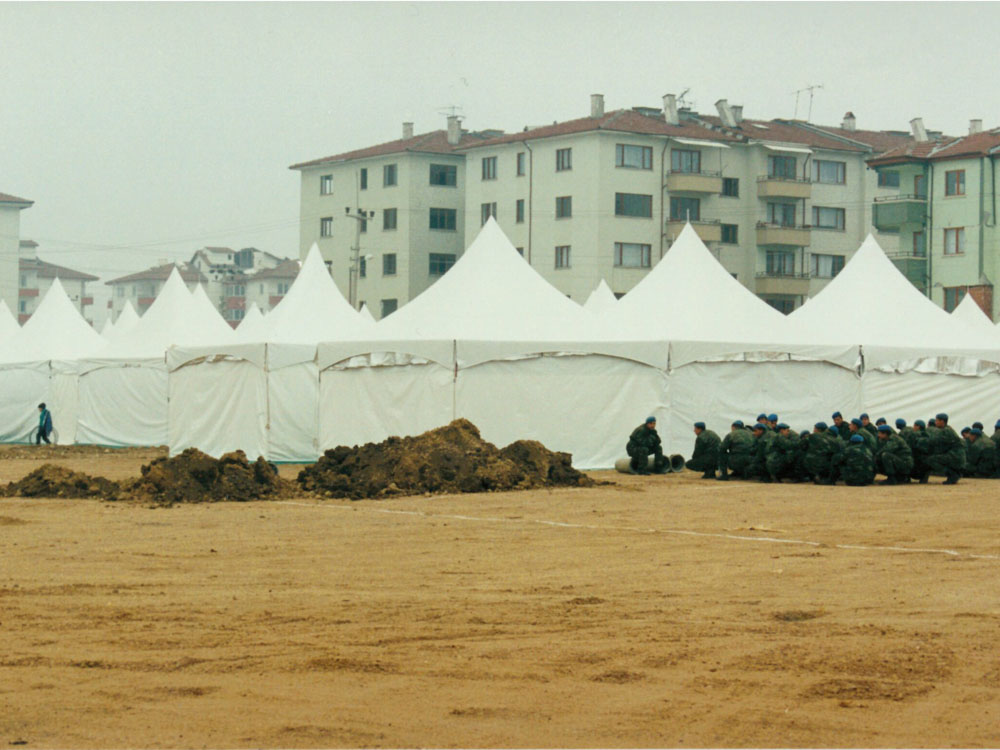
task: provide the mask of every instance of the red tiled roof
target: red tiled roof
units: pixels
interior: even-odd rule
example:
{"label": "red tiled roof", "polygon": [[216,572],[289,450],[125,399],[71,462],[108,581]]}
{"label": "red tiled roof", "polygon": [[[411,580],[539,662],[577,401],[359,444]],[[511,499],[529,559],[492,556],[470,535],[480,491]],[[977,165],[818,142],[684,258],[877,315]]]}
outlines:
{"label": "red tiled roof", "polygon": [[23,204],[28,206],[33,205],[33,201],[21,198],[8,194],[0,193],[0,203],[14,203]]}
{"label": "red tiled roof", "polygon": [[531,129],[485,140],[465,146],[459,146],[460,150],[498,145],[515,142],[561,136],[599,130],[655,135],[686,137],[695,139],[734,142],[742,140],[739,136],[717,131],[696,123],[682,122],[678,125],[670,125],[660,118],[651,117],[632,110],[618,109],[599,117],[586,117]]}
{"label": "red tiled roof", "polygon": [[286,259],[273,268],[265,269],[247,278],[247,281],[251,281],[275,278],[282,279],[293,279],[297,277],[300,269],[299,261]]}
{"label": "red tiled roof", "polygon": [[482,140],[482,136],[464,130],[457,148],[448,143],[446,130],[437,130],[410,138],[397,140],[348,152],[291,165],[289,168],[294,170],[328,163],[388,155],[396,153],[413,152],[448,154],[466,145]]}
{"label": "red tiled roof", "polygon": [[985,131],[956,139],[936,150],[930,156],[930,160],[949,159],[970,156],[989,156],[992,150],[1000,146],[1000,128],[989,131]]}
{"label": "red tiled roof", "polygon": [[912,141],[907,144],[890,150],[867,160],[868,164],[872,166],[884,166],[912,161],[926,160],[932,156],[936,150],[950,146],[957,139],[949,138],[940,141]]}
{"label": "red tiled roof", "polygon": [[698,118],[713,125],[724,128],[726,133],[738,133],[747,138],[760,141],[771,141],[781,143],[794,143],[820,149],[863,152],[868,150],[863,146],[850,144],[824,135],[804,126],[809,124],[802,121],[773,119],[775,120],[754,120],[744,119],[734,129],[723,126],[720,117],[698,114]]}
{"label": "red tiled roof", "polygon": [[812,126],[832,135],[856,141],[872,147],[875,153],[882,153],[907,144],[913,142],[913,138],[910,134],[887,131],[855,130],[818,125]]}
{"label": "red tiled roof", "polygon": [[36,271],[40,277],[51,278],[58,278],[64,280],[97,281],[99,277],[49,263],[37,258],[23,258],[19,260],[19,271]]}
{"label": "red tiled roof", "polygon": [[182,278],[185,282],[194,282],[207,283],[207,279],[200,272],[185,266],[180,266],[173,263],[155,267],[108,281],[106,285],[134,281],[165,281],[176,266]]}

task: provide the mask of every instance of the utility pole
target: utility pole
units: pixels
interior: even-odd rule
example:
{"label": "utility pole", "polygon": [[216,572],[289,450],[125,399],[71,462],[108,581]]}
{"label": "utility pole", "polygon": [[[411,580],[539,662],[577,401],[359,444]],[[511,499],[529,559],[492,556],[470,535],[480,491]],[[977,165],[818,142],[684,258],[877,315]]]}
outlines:
{"label": "utility pole", "polygon": [[351,250],[349,273],[349,304],[356,309],[358,292],[360,265],[360,236],[362,223],[374,218],[375,214],[374,210],[367,211],[360,208],[355,208],[352,214],[352,209],[348,205],[345,209],[345,216],[356,220],[355,231],[355,240]]}

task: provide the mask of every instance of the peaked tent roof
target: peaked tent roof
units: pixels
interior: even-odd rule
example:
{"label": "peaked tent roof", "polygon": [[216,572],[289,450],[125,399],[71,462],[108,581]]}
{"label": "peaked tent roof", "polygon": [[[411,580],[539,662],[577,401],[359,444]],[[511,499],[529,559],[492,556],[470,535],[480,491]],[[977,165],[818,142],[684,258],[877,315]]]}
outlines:
{"label": "peaked tent roof", "polygon": [[492,216],[470,246],[446,274],[398,311],[377,323],[380,337],[395,339],[447,339],[529,341],[576,339],[593,319],[582,308],[552,286],[530,266],[509,241]]}
{"label": "peaked tent roof", "polygon": [[138,323],[140,319],[132,305],[130,300],[126,300],[122,309],[114,323],[110,336],[105,336],[110,341],[115,341],[123,336],[133,329]]}
{"label": "peaked tent roof", "polygon": [[12,314],[5,301],[0,300],[0,345],[14,335],[20,330],[20,326]]}
{"label": "peaked tent roof", "polygon": [[110,316],[105,319],[105,322],[100,331],[100,335],[107,340],[112,340],[114,331],[114,322]]}
{"label": "peaked tent roof", "polygon": [[0,346],[0,361],[12,363],[46,360],[70,360],[89,355],[99,350],[106,342],[84,319],[66,294],[60,281],[55,278],[38,307],[26,323]]}
{"label": "peaked tent roof", "polygon": [[374,324],[376,322],[366,303],[363,303],[359,311],[360,316],[366,320]]}
{"label": "peaked tent roof", "polygon": [[966,294],[959,304],[951,314],[952,319],[969,329],[979,332],[986,336],[994,338],[1000,345],[1000,334],[990,319],[970,294]]}
{"label": "peaked tent roof", "polygon": [[617,299],[610,288],[602,278],[596,287],[588,297],[583,306],[583,308],[595,314],[601,315],[616,305]]}
{"label": "peaked tent roof", "polygon": [[233,328],[223,319],[218,310],[211,302],[203,285],[198,284],[192,293],[192,306],[189,313],[202,330],[199,331],[199,340],[206,340],[221,343],[233,340]]}
{"label": "peaked tent roof", "polygon": [[265,317],[255,302],[252,302],[244,317],[235,330],[235,339],[240,342],[259,341],[263,333],[265,322]]}

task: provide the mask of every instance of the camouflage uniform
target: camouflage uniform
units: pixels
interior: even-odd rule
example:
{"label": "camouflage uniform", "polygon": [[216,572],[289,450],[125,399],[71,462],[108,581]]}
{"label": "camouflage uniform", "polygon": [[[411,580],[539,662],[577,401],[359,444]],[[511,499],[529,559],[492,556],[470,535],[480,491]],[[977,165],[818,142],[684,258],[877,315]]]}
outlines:
{"label": "camouflage uniform", "polygon": [[889,433],[888,438],[879,440],[879,449],[875,457],[878,470],[885,475],[890,483],[897,483],[909,481],[913,466],[913,458],[911,449],[903,438],[897,434]]}
{"label": "camouflage uniform", "polygon": [[874,481],[875,472],[873,456],[865,443],[850,443],[835,459],[836,468],[844,482],[850,486],[862,486],[870,484]]}
{"label": "camouflage uniform", "polygon": [[985,435],[980,435],[970,445],[968,451],[969,462],[967,466],[967,476],[979,478],[994,478],[997,468],[996,460],[997,454],[996,447],[992,439]]}
{"label": "camouflage uniform", "polygon": [[[940,428],[935,427],[932,431],[928,426],[928,452],[926,464],[930,471],[946,473],[948,483],[956,484],[965,464],[965,451],[961,439],[951,426],[946,425]],[[926,481],[924,476],[920,481]]]}
{"label": "camouflage uniform", "polygon": [[704,477],[713,477],[719,462],[719,451],[721,440],[715,432],[704,428],[697,436],[692,457],[686,464],[686,468],[693,471],[702,471]]}
{"label": "camouflage uniform", "polygon": [[648,456],[654,455],[654,463],[653,470],[659,473],[663,472],[667,465],[667,459],[662,452],[661,441],[655,428],[649,428],[644,424],[636,428],[631,434],[626,447],[627,453],[631,459],[631,468],[639,473],[648,473]]}
{"label": "camouflage uniform", "polygon": [[754,446],[754,439],[752,434],[745,429],[740,428],[733,430],[723,438],[719,450],[719,457],[718,466],[722,478],[726,477],[729,470],[737,478],[749,478]]}

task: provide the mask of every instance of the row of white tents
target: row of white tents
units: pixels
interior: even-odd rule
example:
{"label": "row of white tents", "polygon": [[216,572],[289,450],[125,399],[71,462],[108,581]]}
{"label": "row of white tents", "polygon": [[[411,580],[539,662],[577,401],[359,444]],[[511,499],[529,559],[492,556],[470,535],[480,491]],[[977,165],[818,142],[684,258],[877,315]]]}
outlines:
{"label": "row of white tents", "polygon": [[691,423],[701,419],[722,433],[732,420],[772,411],[794,426],[805,427],[837,410],[913,420],[945,409],[959,422],[1000,418],[1000,333],[969,296],[949,315],[920,294],[897,270],[870,236],[828,287],[788,317],[777,312],[734,280],[688,226],[663,258],[632,291],[618,301],[603,282],[583,307],[566,298],[526,264],[492,219],[451,270],[426,291],[379,323],[352,308],[337,289],[315,247],[284,300],[266,317],[253,307],[235,332],[222,319],[200,287],[189,293],[176,271],[141,319],[129,307],[100,335],[84,321],[56,282],[23,328],[0,305],[0,441],[28,441],[37,423],[36,403],[49,402],[60,441],[120,446],[168,444],[173,454],[193,445],[215,456],[236,448],[277,461],[312,461],[325,449],[418,433],[462,416],[473,421],[488,440],[502,445],[519,438],[537,439],[553,449],[571,452],[578,467],[608,467],[622,454],[627,434],[649,414],[657,415],[668,451],[688,453],[693,441]]}

